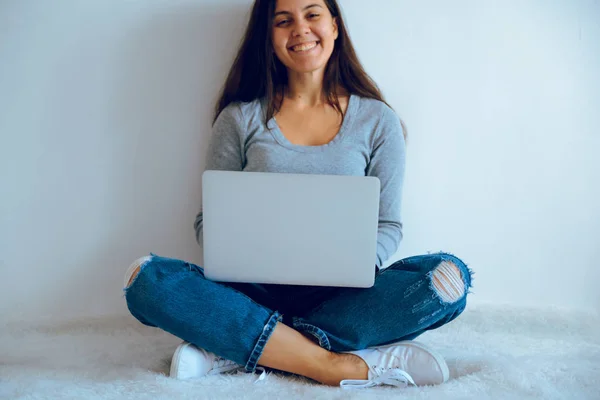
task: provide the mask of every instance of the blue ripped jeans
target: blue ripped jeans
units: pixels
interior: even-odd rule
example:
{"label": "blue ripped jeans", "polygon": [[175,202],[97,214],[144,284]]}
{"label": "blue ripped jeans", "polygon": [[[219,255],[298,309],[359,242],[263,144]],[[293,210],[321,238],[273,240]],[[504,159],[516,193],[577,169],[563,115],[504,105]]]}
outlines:
{"label": "blue ripped jeans", "polygon": [[[378,273],[373,288],[347,288],[234,283],[218,283],[205,278],[201,267],[179,260],[154,255],[142,265],[139,273],[124,293],[130,313],[143,324],[160,328],[182,339],[241,365],[249,372],[253,372],[265,346],[277,323],[283,323],[305,334],[325,349],[337,352],[356,350],[415,338],[426,331],[440,327],[456,318],[466,308],[466,297],[471,285],[471,271],[460,259],[445,252],[404,258]],[[448,275],[449,265],[454,271],[454,277]]]}

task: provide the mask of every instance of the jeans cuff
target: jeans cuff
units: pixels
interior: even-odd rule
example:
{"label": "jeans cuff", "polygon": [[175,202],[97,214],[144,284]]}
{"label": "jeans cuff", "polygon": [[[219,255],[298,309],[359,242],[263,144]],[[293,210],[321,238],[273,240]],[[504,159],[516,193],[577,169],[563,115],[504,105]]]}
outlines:
{"label": "jeans cuff", "polygon": [[264,348],[266,344],[273,332],[275,328],[276,324],[282,320],[282,316],[279,312],[275,311],[270,317],[263,329],[263,331],[260,336],[257,342],[252,351],[249,359],[245,366],[245,371],[252,373],[256,369],[257,363],[259,359],[263,352]]}
{"label": "jeans cuff", "polygon": [[294,317],[293,320],[293,326],[296,330],[310,334],[318,340],[319,346],[327,350],[331,351],[331,345],[329,339],[324,331],[319,328],[315,326],[305,322],[302,318]]}

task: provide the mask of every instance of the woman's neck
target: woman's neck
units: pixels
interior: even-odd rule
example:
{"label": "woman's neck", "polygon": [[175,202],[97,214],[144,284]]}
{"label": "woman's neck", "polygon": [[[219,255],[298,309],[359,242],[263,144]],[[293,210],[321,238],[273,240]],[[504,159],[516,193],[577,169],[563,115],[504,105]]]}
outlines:
{"label": "woman's neck", "polygon": [[303,106],[317,106],[323,104],[325,101],[325,96],[323,90],[323,86],[324,70],[321,70],[308,73],[298,73],[288,70],[288,84],[285,96],[288,99],[298,103]]}

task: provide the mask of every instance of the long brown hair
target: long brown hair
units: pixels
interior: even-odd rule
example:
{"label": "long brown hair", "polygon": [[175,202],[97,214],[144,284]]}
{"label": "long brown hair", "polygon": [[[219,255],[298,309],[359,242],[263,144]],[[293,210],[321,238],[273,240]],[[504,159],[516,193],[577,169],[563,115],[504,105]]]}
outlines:
{"label": "long brown hair", "polygon": [[[280,108],[283,98],[283,92],[288,80],[286,68],[274,54],[271,33],[276,4],[276,0],[255,0],[248,25],[241,45],[215,108],[214,122],[222,111],[232,102],[250,102],[258,98],[266,98],[267,109],[265,117],[267,123]],[[325,72],[323,86],[327,101],[333,107],[343,116],[343,112],[338,99],[338,90],[342,87],[347,93],[381,101],[388,105],[377,85],[365,71],[360,62],[351,41],[342,16],[341,10],[336,0],[323,0],[332,15],[336,20],[339,34]]]}

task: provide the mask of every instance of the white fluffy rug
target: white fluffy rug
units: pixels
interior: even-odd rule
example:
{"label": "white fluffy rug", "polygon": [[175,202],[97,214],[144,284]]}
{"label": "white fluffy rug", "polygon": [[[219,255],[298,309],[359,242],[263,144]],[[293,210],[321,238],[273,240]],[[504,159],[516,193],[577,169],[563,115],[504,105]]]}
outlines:
{"label": "white fluffy rug", "polygon": [[275,399],[286,398],[331,399],[395,398],[408,399],[600,399],[600,318],[596,315],[548,309],[540,310],[490,306],[477,306],[470,309],[458,319],[445,327],[425,334],[419,340],[440,350],[447,357],[452,379],[446,384],[434,387],[400,389],[378,388],[350,392],[318,385],[299,378],[270,374],[264,381],[254,383],[258,375],[243,374],[210,377],[195,381],[181,382],[166,377],[171,354],[179,342],[176,338],[157,329],[144,327],[130,317],[92,318],[49,324],[27,325],[16,323],[0,325],[0,399],[24,399],[152,399]]}

